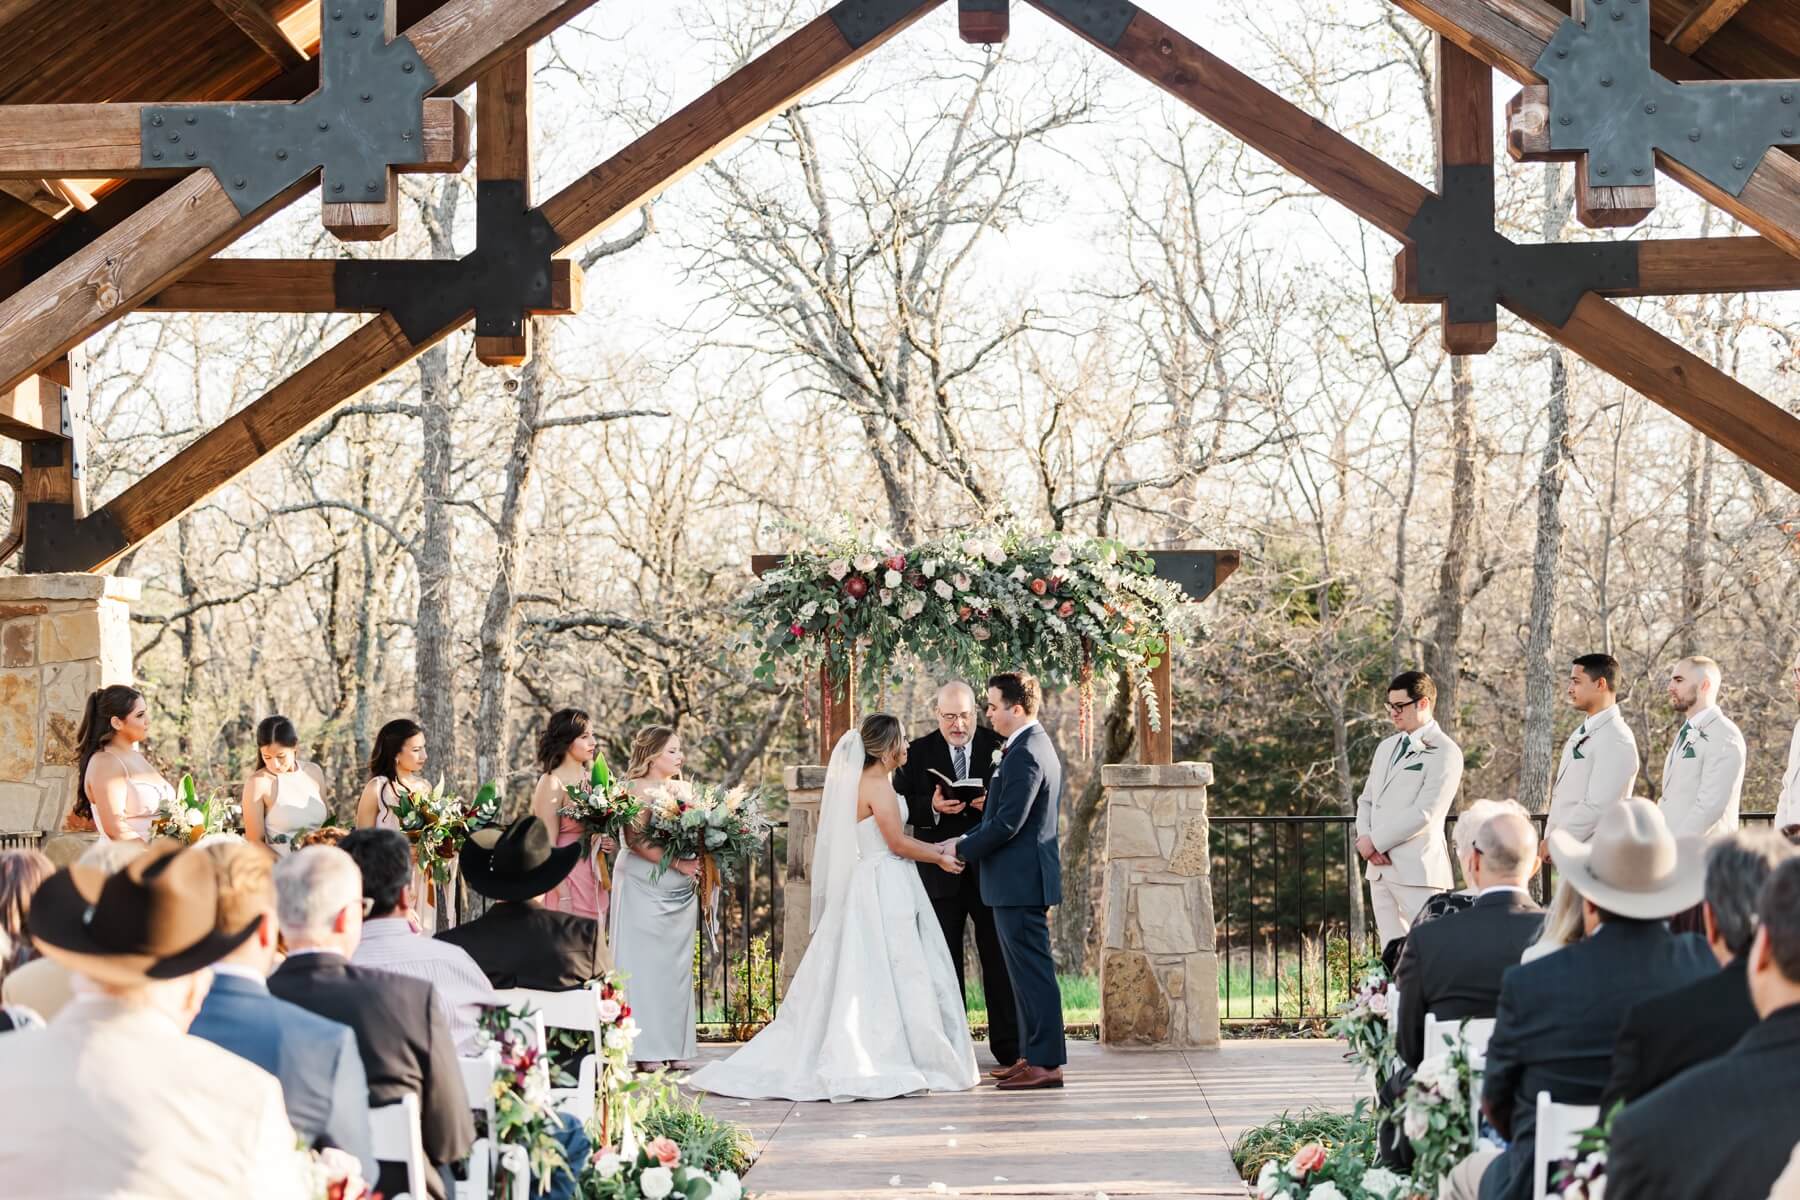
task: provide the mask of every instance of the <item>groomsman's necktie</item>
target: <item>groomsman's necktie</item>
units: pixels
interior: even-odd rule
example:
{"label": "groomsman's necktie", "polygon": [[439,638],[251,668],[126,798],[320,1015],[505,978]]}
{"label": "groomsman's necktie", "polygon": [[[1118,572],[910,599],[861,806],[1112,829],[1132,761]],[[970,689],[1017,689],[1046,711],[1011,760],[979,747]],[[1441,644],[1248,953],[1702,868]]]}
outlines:
{"label": "groomsman's necktie", "polygon": [[1390,766],[1398,763],[1410,749],[1410,735],[1403,735],[1402,739],[1390,764]]}
{"label": "groomsman's necktie", "polygon": [[957,780],[967,778],[967,770],[966,749],[961,746],[955,746],[952,751],[953,757],[953,777]]}
{"label": "groomsman's necktie", "polygon": [[1675,750],[1678,754],[1686,744],[1690,732],[1691,726],[1685,719],[1678,733],[1678,738],[1675,746]]}

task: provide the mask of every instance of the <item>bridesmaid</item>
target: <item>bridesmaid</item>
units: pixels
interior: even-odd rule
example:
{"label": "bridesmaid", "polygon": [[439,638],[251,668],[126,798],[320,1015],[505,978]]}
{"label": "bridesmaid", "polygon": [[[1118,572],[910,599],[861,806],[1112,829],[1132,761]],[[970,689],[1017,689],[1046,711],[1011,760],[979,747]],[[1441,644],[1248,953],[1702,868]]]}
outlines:
{"label": "bridesmaid", "polygon": [[[355,822],[357,827],[376,827],[400,830],[399,820],[392,809],[400,797],[430,790],[431,784],[421,776],[427,761],[426,740],[423,728],[410,719],[400,718],[385,723],[378,732],[368,766],[369,778],[358,800]],[[415,910],[422,923],[422,931],[428,934],[435,932],[436,922],[435,900],[415,859],[412,884],[414,892]]]}
{"label": "bridesmaid", "polygon": [[[531,813],[558,832],[554,846],[561,847],[581,840],[585,834],[580,822],[560,814],[569,799],[567,787],[588,782],[598,743],[587,712],[567,707],[553,713],[538,741],[537,756],[542,773],[531,798]],[[612,837],[601,837],[584,862],[542,900],[545,908],[603,921],[609,906],[610,894],[605,888],[605,856],[618,849]]]}
{"label": "bridesmaid", "polygon": [[[647,812],[626,835],[613,880],[611,939],[616,967],[627,976],[626,987],[640,1030],[636,1043],[639,1070],[653,1071],[663,1066],[686,1070],[697,1052],[693,978],[693,963],[699,906],[695,882],[700,866],[697,860],[678,860],[658,879],[653,879],[653,867],[662,861],[663,850],[646,836]],[[683,757],[678,733],[668,726],[651,726],[639,731],[632,744],[626,784],[638,797],[653,798],[659,785],[679,778]]]}
{"label": "bridesmaid", "polygon": [[93,819],[102,841],[149,841],[151,820],[160,808],[174,801],[175,790],[138,748],[148,733],[147,706],[141,693],[127,685],[110,685],[90,693],[78,731],[80,793],[75,806],[75,814]]}
{"label": "bridesmaid", "polygon": [[325,824],[330,814],[322,795],[322,774],[314,763],[299,760],[297,730],[289,718],[275,714],[260,721],[256,732],[260,766],[245,780],[241,800],[245,841],[268,847],[281,857],[289,853],[296,838]]}

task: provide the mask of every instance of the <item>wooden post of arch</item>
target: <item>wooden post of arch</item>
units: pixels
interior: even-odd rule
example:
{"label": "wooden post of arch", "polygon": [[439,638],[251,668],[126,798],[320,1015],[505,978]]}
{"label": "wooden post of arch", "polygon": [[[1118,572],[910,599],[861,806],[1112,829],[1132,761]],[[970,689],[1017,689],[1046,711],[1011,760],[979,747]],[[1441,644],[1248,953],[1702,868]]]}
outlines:
{"label": "wooden post of arch", "polygon": [[[1216,549],[1212,550],[1147,550],[1155,561],[1155,576],[1175,583],[1182,588],[1192,604],[1205,600],[1236,570],[1241,560],[1237,550]],[[1151,728],[1147,709],[1140,699],[1135,704],[1140,762],[1148,766],[1173,763],[1172,652],[1166,652],[1150,674],[1161,728]]]}

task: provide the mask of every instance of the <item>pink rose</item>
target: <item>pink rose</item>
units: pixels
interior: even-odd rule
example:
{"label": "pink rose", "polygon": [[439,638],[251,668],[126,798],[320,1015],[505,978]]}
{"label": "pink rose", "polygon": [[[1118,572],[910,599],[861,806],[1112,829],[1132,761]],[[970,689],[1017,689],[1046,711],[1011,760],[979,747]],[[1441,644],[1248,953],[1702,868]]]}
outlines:
{"label": "pink rose", "polygon": [[1044,580],[1040,578],[1035,578],[1030,581],[1029,588],[1037,596],[1044,596],[1049,587]]}
{"label": "pink rose", "polygon": [[1065,601],[1059,606],[1058,613],[1063,618],[1069,618],[1075,613],[1075,604],[1071,601]]}
{"label": "pink rose", "polygon": [[895,554],[885,560],[885,564],[889,570],[897,571],[903,571],[906,565],[906,560],[903,555]]}
{"label": "pink rose", "polygon": [[1316,1142],[1306,1144],[1295,1155],[1289,1165],[1289,1175],[1300,1176],[1309,1174],[1324,1166],[1327,1160],[1327,1152],[1321,1144]]}
{"label": "pink rose", "polygon": [[803,639],[806,631],[802,625],[796,623],[789,626],[789,631],[792,637],[796,639]]}
{"label": "pink rose", "polygon": [[[667,1137],[657,1137],[645,1145],[645,1150],[665,1168],[673,1168],[680,1160],[680,1147]],[[1323,1149],[1320,1153],[1323,1162]]]}

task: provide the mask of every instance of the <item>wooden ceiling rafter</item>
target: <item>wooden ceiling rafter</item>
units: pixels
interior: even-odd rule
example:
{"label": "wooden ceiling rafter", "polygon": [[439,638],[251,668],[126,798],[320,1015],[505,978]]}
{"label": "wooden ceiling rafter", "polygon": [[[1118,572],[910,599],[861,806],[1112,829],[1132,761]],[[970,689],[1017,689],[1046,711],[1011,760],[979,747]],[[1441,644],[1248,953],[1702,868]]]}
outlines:
{"label": "wooden ceiling rafter", "polygon": [[1666,43],[1683,55],[1693,55],[1745,6],[1748,0],[1695,0],[1693,9],[1665,39]]}
{"label": "wooden ceiling rafter", "polygon": [[307,62],[311,57],[306,50],[294,41],[283,27],[258,0],[211,0],[215,7],[245,34],[247,38],[285,70],[299,66]]}

